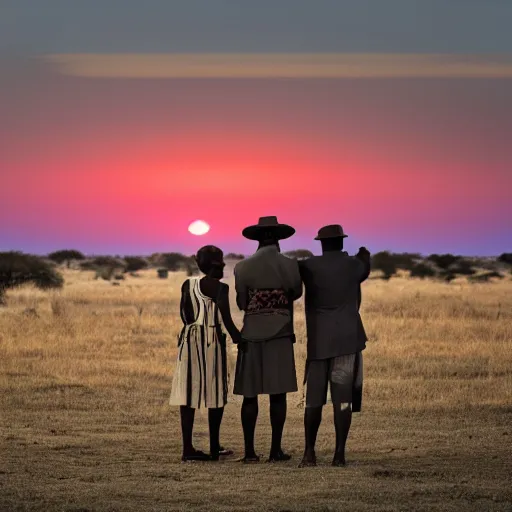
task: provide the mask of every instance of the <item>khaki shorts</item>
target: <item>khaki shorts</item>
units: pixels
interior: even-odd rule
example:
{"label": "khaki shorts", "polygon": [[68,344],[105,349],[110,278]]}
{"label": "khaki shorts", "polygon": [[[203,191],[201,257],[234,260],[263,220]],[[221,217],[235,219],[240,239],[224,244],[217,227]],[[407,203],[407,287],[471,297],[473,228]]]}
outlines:
{"label": "khaki shorts", "polygon": [[352,403],[354,390],[362,389],[362,352],[354,354],[345,355],[323,360],[314,360],[308,362],[306,378],[306,407],[319,407],[327,403],[327,397],[328,387],[330,384],[331,398],[334,405],[338,405],[344,403]]}

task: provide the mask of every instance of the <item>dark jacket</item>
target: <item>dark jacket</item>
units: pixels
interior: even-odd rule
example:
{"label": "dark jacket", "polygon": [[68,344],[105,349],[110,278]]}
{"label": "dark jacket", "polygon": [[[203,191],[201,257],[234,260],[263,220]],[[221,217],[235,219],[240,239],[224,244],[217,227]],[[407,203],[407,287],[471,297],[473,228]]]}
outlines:
{"label": "dark jacket", "polygon": [[[302,294],[302,284],[297,260],[286,257],[279,252],[276,246],[269,246],[258,249],[255,254],[239,262],[235,267],[235,277],[236,299],[238,307],[245,312],[242,333],[243,338],[249,341],[264,341],[280,337],[292,336],[294,332],[293,327],[293,301],[299,298]],[[257,314],[247,314],[250,293],[262,289],[275,289],[284,290],[289,300],[289,306],[287,310],[283,310],[276,314],[265,313]]]}
{"label": "dark jacket", "polygon": [[305,306],[307,330],[307,360],[314,360],[325,359],[358,352],[364,349],[367,339],[359,312],[361,297],[360,283],[368,277],[370,269],[369,259],[349,256],[346,252],[327,252],[320,256],[314,256],[300,262],[300,270],[302,279],[305,286]]}

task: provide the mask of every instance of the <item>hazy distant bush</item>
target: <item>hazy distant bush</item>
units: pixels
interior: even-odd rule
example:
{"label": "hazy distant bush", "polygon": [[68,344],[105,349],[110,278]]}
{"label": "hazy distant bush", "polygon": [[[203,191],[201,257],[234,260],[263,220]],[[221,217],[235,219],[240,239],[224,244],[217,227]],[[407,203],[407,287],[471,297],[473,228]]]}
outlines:
{"label": "hazy distant bush", "polygon": [[64,250],[60,250],[50,253],[48,256],[49,259],[59,264],[66,263],[68,268],[70,267],[70,262],[73,260],[84,260],[85,257],[80,251],[71,249],[66,249]]}
{"label": "hazy distant bush", "polygon": [[225,259],[243,260],[246,257],[242,254],[234,253],[227,253],[229,254],[225,255]]}
{"label": "hazy distant bush", "polygon": [[148,262],[144,258],[135,256],[127,256],[124,258],[125,264],[125,272],[135,272],[139,270],[146,269],[148,266]]}
{"label": "hazy distant bush", "polygon": [[195,258],[189,257],[185,263],[185,268],[186,272],[189,277],[196,275],[200,273],[200,271],[197,265]]}
{"label": "hazy distant bush", "polygon": [[163,279],[167,279],[168,277],[169,270],[166,268],[160,268],[157,270],[157,274],[159,278]]}
{"label": "hazy distant bush", "polygon": [[456,274],[449,270],[442,270],[438,275],[439,278],[448,283],[454,280],[457,276]]}
{"label": "hazy distant bush", "polygon": [[417,277],[422,279],[435,277],[436,273],[434,269],[430,266],[422,262],[419,262],[413,266],[410,270],[410,277]]}
{"label": "hazy distant bush", "polygon": [[418,262],[418,260],[422,260],[422,256],[417,253],[390,253],[390,256],[394,262],[397,269],[406,270],[412,270],[413,266],[414,268]]}
{"label": "hazy distant bush", "polygon": [[451,254],[432,254],[427,257],[427,259],[435,264],[439,269],[444,270],[448,270],[448,268],[458,262],[462,258],[459,256],[455,256]]}
{"label": "hazy distant bush", "polygon": [[473,275],[468,277],[468,281],[473,282],[487,282],[491,279],[494,278],[503,279],[504,277],[505,276],[501,273],[496,271],[489,271],[481,274],[475,275]]}
{"label": "hazy distant bush", "polygon": [[293,250],[282,253],[286,256],[290,258],[299,259],[305,259],[309,258],[313,256],[313,254],[311,251],[304,249],[296,249],[298,250]]}
{"label": "hazy distant bush", "polygon": [[371,266],[373,270],[378,270],[382,271],[383,275],[383,279],[388,280],[397,273],[397,267],[394,259],[392,255],[387,251],[382,251],[373,255],[371,259]]}
{"label": "hazy distant bush", "polygon": [[166,268],[170,271],[177,271],[186,269],[188,263],[190,263],[191,258],[180,253],[173,252],[169,253],[161,253],[159,261],[160,266]]}
{"label": "hazy distant bush", "polygon": [[5,290],[28,283],[32,283],[41,289],[59,288],[63,286],[64,281],[62,276],[57,272],[53,266],[38,256],[30,255],[19,252],[0,252],[0,303],[5,303]]}
{"label": "hazy distant bush", "polygon": [[474,269],[469,261],[461,258],[455,263],[449,266],[447,270],[448,270],[455,274],[470,276],[476,273],[476,270]]}

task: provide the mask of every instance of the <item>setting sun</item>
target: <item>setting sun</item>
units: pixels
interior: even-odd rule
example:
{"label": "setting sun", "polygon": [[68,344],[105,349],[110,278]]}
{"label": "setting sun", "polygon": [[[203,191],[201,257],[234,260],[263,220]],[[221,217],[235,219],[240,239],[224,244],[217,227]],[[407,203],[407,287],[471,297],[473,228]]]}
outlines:
{"label": "setting sun", "polygon": [[189,225],[188,230],[191,234],[198,236],[200,236],[206,234],[210,229],[210,228],[209,224],[204,221],[200,220],[196,220]]}

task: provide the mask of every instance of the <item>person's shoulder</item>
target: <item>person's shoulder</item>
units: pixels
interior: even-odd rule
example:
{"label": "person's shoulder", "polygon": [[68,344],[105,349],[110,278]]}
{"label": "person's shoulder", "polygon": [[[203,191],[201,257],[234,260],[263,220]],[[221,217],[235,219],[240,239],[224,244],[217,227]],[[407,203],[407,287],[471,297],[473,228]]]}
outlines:
{"label": "person's shoulder", "polygon": [[247,259],[242,259],[236,263],[234,267],[234,271],[235,273],[240,271],[244,266],[246,263]]}

